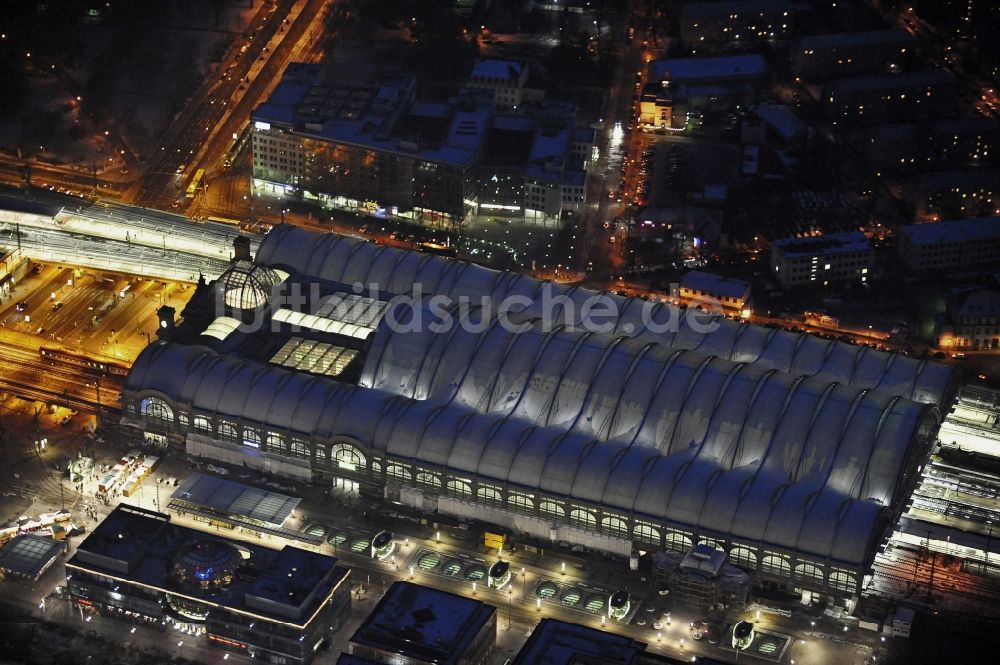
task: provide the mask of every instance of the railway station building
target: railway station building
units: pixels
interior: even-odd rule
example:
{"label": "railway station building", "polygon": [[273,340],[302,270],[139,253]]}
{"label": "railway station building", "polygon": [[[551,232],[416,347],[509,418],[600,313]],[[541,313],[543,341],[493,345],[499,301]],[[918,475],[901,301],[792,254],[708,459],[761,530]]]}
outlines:
{"label": "railway station building", "polygon": [[[669,305],[602,293],[334,235],[278,225],[264,240],[257,255],[195,293],[184,312],[183,323],[139,355],[122,391],[123,425],[154,434],[189,453],[306,482],[329,484],[433,512],[500,525],[514,532],[626,556],[655,551],[685,553],[698,544],[718,549],[757,582],[845,598],[859,595],[875,552],[882,546],[930,451],[940,420],[940,405],[949,403],[957,377],[948,366],[826,339],[718,317],[706,327]],[[464,302],[500,302],[515,296],[516,330],[482,308],[481,325],[434,330],[432,326],[405,325]],[[611,311],[600,331],[583,326],[587,306],[597,298]],[[308,293],[295,304],[276,294],[294,285]],[[422,297],[407,296],[418,285]]]}

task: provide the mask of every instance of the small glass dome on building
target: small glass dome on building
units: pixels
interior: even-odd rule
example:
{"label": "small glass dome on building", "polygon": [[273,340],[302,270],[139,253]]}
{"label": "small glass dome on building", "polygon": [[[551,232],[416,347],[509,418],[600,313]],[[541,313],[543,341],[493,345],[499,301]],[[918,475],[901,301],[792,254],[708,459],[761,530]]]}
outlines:
{"label": "small glass dome on building", "polygon": [[276,286],[284,280],[284,275],[266,266],[258,265],[246,260],[238,260],[217,279],[216,288],[222,293],[226,306],[242,310],[252,310],[266,304]]}
{"label": "small glass dome on building", "polygon": [[238,548],[231,544],[220,540],[209,539],[195,541],[184,546],[176,554],[173,561],[172,574],[175,581],[187,587],[211,593],[222,591],[234,579],[237,570],[243,561],[243,557]]}

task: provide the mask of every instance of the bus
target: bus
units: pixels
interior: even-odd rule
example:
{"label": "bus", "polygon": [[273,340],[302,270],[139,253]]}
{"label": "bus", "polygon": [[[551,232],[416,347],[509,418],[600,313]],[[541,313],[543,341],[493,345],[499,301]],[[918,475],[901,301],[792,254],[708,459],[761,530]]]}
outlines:
{"label": "bus", "polygon": [[101,375],[112,375],[122,377],[126,377],[130,369],[128,365],[119,362],[108,360],[98,360],[81,353],[48,347],[42,347],[40,351],[41,359],[51,366],[69,367],[78,370],[83,370],[87,373]]}
{"label": "bus", "polygon": [[201,185],[201,182],[205,172],[203,168],[198,168],[186,191],[186,198],[193,199],[196,195],[198,190]]}

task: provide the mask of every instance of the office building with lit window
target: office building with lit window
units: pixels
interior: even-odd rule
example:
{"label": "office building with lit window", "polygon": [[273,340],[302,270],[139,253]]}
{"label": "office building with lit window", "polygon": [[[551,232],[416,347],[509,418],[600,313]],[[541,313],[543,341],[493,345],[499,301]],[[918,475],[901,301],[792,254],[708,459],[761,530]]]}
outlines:
{"label": "office building with lit window", "polygon": [[277,550],[173,524],[168,515],[123,504],[115,508],[81,543],[66,565],[69,600],[83,610],[168,630],[176,629],[205,638],[208,645],[274,663],[309,663],[315,654],[350,615],[349,571],[338,565],[335,558],[290,546]]}
{"label": "office building with lit window", "polygon": [[821,287],[833,284],[862,284],[870,282],[874,275],[875,259],[874,248],[862,232],[848,232],[806,237],[775,240],[772,244],[771,255],[771,274],[783,288],[810,287]]}
{"label": "office building with lit window", "polygon": [[[604,294],[600,331],[587,331],[578,324],[597,293],[457,261],[283,225],[268,233],[252,263],[259,270],[273,270],[311,294],[304,305],[269,300],[253,310],[261,329],[225,328],[214,311],[188,304],[181,324],[138,356],[121,392],[123,426],[141,438],[147,431],[192,454],[403,503],[418,510],[483,521],[539,539],[563,541],[626,556],[640,549],[684,552],[703,542],[727,552],[730,562],[758,579],[844,598],[858,594],[875,551],[912,486],[916,468],[926,459],[939,419],[937,404],[948,403],[956,379],[950,367],[822,338],[715,317],[706,333],[672,305]],[[401,298],[416,287],[457,313],[457,301],[507,303],[519,327],[504,326],[490,313],[477,325],[431,326],[438,319],[423,298]],[[345,347],[357,354],[339,370],[336,366]],[[352,292],[354,284],[376,285],[363,296]]]}
{"label": "office building with lit window", "polygon": [[[535,223],[557,223],[564,211],[576,211],[586,202],[587,164],[594,144],[579,147],[574,105],[547,102],[527,115],[501,116],[509,100],[474,76],[477,85],[462,90],[448,103],[416,101],[416,79],[407,75],[385,80],[373,87],[327,84],[321,66],[293,62],[269,98],[253,112],[253,182],[255,190],[265,194],[306,199],[327,205],[449,229],[471,216],[501,211]],[[494,130],[501,136],[514,130],[531,139],[527,151],[508,151],[498,160]]]}

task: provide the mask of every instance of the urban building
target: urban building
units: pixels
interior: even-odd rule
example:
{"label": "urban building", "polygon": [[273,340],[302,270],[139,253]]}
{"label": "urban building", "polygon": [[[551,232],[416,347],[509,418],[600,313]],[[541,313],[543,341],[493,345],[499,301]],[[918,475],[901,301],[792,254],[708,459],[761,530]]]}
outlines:
{"label": "urban building", "polygon": [[955,100],[959,93],[958,80],[947,71],[935,69],[908,73],[861,76],[838,79],[826,85],[822,94],[822,104],[827,117],[839,122],[867,123],[921,119],[934,119],[952,112],[955,107]]}
{"label": "urban building", "polygon": [[876,173],[906,173],[940,169],[1000,164],[1000,123],[985,117],[966,117],[935,120],[928,122],[888,123],[868,126],[853,135],[852,143],[866,158]]}
{"label": "urban building", "polygon": [[902,226],[897,237],[897,251],[901,260],[911,273],[921,275],[994,269],[1000,266],[1000,217],[982,217]]}
{"label": "urban building", "polygon": [[[196,291],[177,329],[139,354],[121,392],[125,431],[154,433],[189,453],[401,502],[420,510],[482,521],[536,538],[567,542],[622,555],[641,550],[685,552],[703,542],[719,548],[755,578],[842,598],[858,594],[871,558],[926,455],[956,378],[950,367],[793,332],[776,330],[606,293],[599,332],[580,325],[596,292],[344,237],[280,225],[267,234],[252,264],[257,270],[288,276],[273,289],[292,288],[308,295],[305,303],[255,297],[246,267]],[[487,313],[484,324],[450,326],[421,300],[395,298],[416,288],[447,303],[503,303],[523,326],[513,329]],[[212,304],[222,296],[253,308],[221,314]],[[349,290],[352,284],[373,285],[364,297]],[[232,320],[255,320],[253,327],[230,325]]]}
{"label": "urban building", "polygon": [[486,663],[496,644],[496,608],[481,601],[404,581],[396,581],[386,592],[376,606],[351,637],[348,646],[350,655],[389,665],[481,665]]}
{"label": "urban building", "polygon": [[522,103],[523,90],[528,79],[529,66],[523,62],[503,60],[485,59],[479,61],[475,64],[466,84],[469,88],[489,90],[493,96],[494,108],[498,111],[509,112],[516,111]]}
{"label": "urban building", "polygon": [[955,294],[949,299],[946,318],[938,324],[937,346],[953,352],[1000,352],[1000,291],[989,289],[976,289]]}
{"label": "urban building", "polygon": [[769,82],[769,70],[766,60],[761,55],[737,55],[730,56],[670,59],[649,62],[647,73],[647,82],[640,97],[639,123],[646,125],[680,128],[685,126],[687,113],[691,110],[721,108],[752,103],[758,92]]}
{"label": "urban building", "polygon": [[349,571],[338,565],[335,558],[290,546],[278,550],[176,525],[167,514],[122,504],[116,507],[82,542],[66,565],[68,598],[83,610],[165,629],[169,626],[205,637],[210,646],[275,663],[306,663],[350,614]]}
{"label": "urban building", "polygon": [[903,69],[915,53],[917,38],[899,27],[879,30],[815,35],[803,36],[792,50],[792,71],[796,76],[806,80],[825,80],[865,74],[885,74]]}
{"label": "urban building", "polygon": [[835,284],[862,284],[870,282],[874,271],[875,257],[873,247],[862,232],[848,232],[805,237],[774,240],[771,250],[771,273],[782,288],[819,287]]}
{"label": "urban building", "polygon": [[970,218],[1000,214],[1000,169],[971,168],[967,169],[922,173],[905,181],[903,185],[903,198],[915,211],[917,220],[937,221],[941,219]]}
{"label": "urban building", "polygon": [[[578,211],[586,201],[587,167],[595,146],[577,144],[587,134],[578,132],[573,104],[545,102],[529,115],[503,116],[493,110],[499,99],[507,100],[509,91],[497,92],[504,84],[494,81],[496,89],[485,89],[483,79],[446,103],[416,102],[413,77],[397,77],[370,88],[326,83],[321,66],[292,63],[267,101],[253,112],[254,188],[262,193],[314,200],[322,204],[446,228],[480,214],[493,214],[496,210],[539,224],[558,224],[564,211]],[[513,148],[498,156],[494,131],[500,139],[514,131],[521,142],[531,141],[527,150]],[[499,61],[484,61],[477,70],[497,69]]]}
{"label": "urban building", "polygon": [[659,552],[653,556],[653,575],[657,589],[669,591],[670,598],[684,604],[707,608],[721,603],[730,608],[740,607],[746,603],[751,584],[750,576],[736,567],[728,563],[725,551],[707,544],[694,545],[686,554]]}
{"label": "urban building", "polygon": [[737,316],[749,316],[750,312],[751,288],[749,283],[741,280],[722,277],[714,274],[700,271],[689,271],[682,278],[679,289],[680,303],[691,308],[700,306],[710,309],[717,305],[724,314]]}
{"label": "urban building", "polygon": [[546,618],[541,620],[517,655],[511,660],[511,665],[641,665],[665,665],[678,664],[682,661],[648,652],[646,643],[625,636],[555,619]]}
{"label": "urban building", "polygon": [[785,39],[794,34],[795,3],[788,0],[734,0],[718,2],[685,2],[681,8],[679,32],[681,40],[693,49],[702,44],[713,44],[735,42],[769,41]]}

